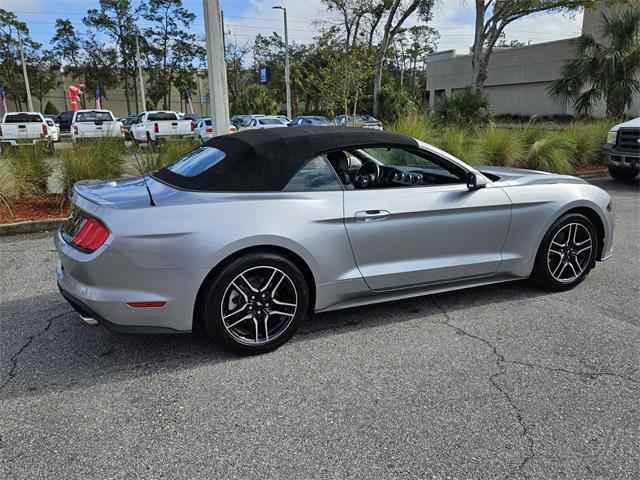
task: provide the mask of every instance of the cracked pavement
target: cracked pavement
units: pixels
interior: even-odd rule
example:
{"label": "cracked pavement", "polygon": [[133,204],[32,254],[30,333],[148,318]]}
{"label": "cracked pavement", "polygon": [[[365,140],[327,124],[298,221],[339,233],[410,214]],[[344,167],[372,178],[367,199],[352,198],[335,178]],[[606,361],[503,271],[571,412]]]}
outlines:
{"label": "cracked pavement", "polygon": [[572,291],[553,294],[536,290],[523,281],[317,315],[291,342],[267,356],[241,357],[218,350],[204,338],[193,336],[122,336],[85,325],[58,294],[55,283],[55,255],[50,234],[0,237],[0,479],[70,478],[108,478],[263,478],[608,479],[640,479],[640,329],[640,197],[637,184],[622,184],[604,179],[593,181],[612,193],[617,214],[615,257],[596,268],[585,282]]}

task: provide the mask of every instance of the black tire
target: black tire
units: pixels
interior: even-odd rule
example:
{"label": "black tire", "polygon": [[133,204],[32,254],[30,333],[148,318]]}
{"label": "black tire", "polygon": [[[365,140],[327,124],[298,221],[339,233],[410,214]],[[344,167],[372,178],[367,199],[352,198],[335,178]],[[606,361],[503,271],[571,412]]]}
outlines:
{"label": "black tire", "polygon": [[609,166],[608,169],[610,174],[614,179],[627,182],[631,181],[638,175],[638,171],[626,168],[622,168],[613,166]]}
{"label": "black tire", "polygon": [[[583,215],[570,213],[559,218],[549,229],[542,241],[538,251],[530,279],[534,285],[542,289],[552,291],[563,291],[571,289],[581,283],[587,276],[595,264],[599,242],[597,230],[590,219]],[[560,246],[556,243],[552,246],[553,242],[557,235],[563,236],[568,229],[571,233],[570,226],[578,224],[584,228],[575,227],[580,233],[580,241],[584,242],[587,231],[590,238],[590,251],[574,257],[572,253],[586,247],[586,243],[577,248],[570,245]],[[559,280],[555,275],[563,266],[567,267],[567,278]],[[575,278],[569,278],[571,273],[575,274],[579,272]],[[556,251],[562,251],[562,257]],[[551,247],[555,252],[550,252]]]}
{"label": "black tire", "polygon": [[[274,350],[286,342],[295,334],[307,315],[310,299],[309,287],[305,278],[296,265],[284,256],[267,252],[257,252],[245,255],[233,260],[225,266],[208,286],[203,299],[203,323],[207,333],[213,340],[225,348],[243,353],[257,354]],[[269,298],[281,298],[287,299],[287,295],[295,299],[295,307],[276,307],[275,303],[268,304]],[[260,291],[254,292],[247,290],[247,284],[243,283],[244,295],[240,292],[235,282],[242,274],[246,276],[251,284]],[[280,274],[267,280],[271,271],[284,273],[282,282],[276,287]],[[233,302],[237,302],[225,317],[232,317],[226,325],[222,314]],[[268,297],[261,302],[261,288],[265,288]],[[275,314],[275,308],[286,310],[286,314],[279,315]],[[249,335],[253,337],[254,333],[259,342],[246,339]],[[250,319],[240,322],[248,314],[255,314]],[[259,298],[252,301],[252,292]],[[239,325],[234,328],[232,324],[239,321]],[[272,322],[267,329],[268,320]],[[234,315],[234,311],[241,312]]]}

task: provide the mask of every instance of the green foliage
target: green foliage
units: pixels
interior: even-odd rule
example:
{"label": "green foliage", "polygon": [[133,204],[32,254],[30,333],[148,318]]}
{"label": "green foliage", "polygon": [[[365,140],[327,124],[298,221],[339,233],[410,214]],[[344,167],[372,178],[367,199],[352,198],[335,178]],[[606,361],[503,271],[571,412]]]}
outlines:
{"label": "green foliage", "polygon": [[524,146],[522,141],[518,134],[512,130],[497,128],[488,128],[478,132],[477,149],[477,159],[481,164],[500,166],[517,166],[523,154]]}
{"label": "green foliage", "polygon": [[551,96],[562,105],[572,104],[577,111],[583,114],[590,114],[596,103],[602,99],[606,101],[607,118],[614,119],[624,117],[625,109],[631,106],[635,95],[640,94],[640,7],[636,6],[610,16],[603,14],[601,24],[601,34],[605,40],[601,44],[590,34],[583,34],[578,40],[575,57],[565,63],[561,70],[561,78],[553,82],[549,89]]}
{"label": "green foliage", "polygon": [[435,120],[432,115],[428,114],[411,113],[399,119],[386,128],[391,131],[417,139],[429,143],[435,143],[439,134]]}
{"label": "green foliage", "polygon": [[55,115],[59,114],[59,110],[57,108],[52,102],[48,100],[45,106],[44,110],[44,114],[47,115]]}
{"label": "green foliage", "polygon": [[117,178],[122,175],[125,160],[122,140],[105,137],[75,144],[70,148],[60,151],[60,166],[62,177],[63,198],[67,198],[74,184],[80,180],[95,179],[103,180]]}
{"label": "green foliage", "polygon": [[556,173],[570,174],[574,171],[573,164],[574,160],[575,142],[570,136],[564,133],[557,134],[552,133],[539,139],[529,147],[525,161],[524,166],[528,168]]}
{"label": "green foliage", "polygon": [[18,194],[17,188],[13,171],[9,162],[3,159],[0,159],[0,211],[4,210],[8,211],[10,216],[13,216],[10,205],[14,202]]}
{"label": "green foliage", "polygon": [[47,182],[52,170],[46,159],[50,152],[50,147],[47,145],[39,144],[34,146],[22,146],[3,149],[2,153],[10,165],[17,195],[32,194],[45,194],[47,191]]}
{"label": "green foliage", "polygon": [[472,146],[474,141],[473,132],[470,130],[457,127],[447,127],[442,130],[438,139],[434,144],[443,150],[466,162],[475,163],[473,156],[473,150]]}
{"label": "green foliage", "polygon": [[571,137],[575,147],[574,154],[575,162],[579,164],[590,164],[602,162],[602,145],[606,143],[608,132],[612,126],[611,122],[603,121],[585,123],[577,122],[571,124],[566,131]]}
{"label": "green foliage", "polygon": [[272,115],[277,113],[279,109],[278,104],[273,98],[267,88],[261,85],[254,84],[248,87],[238,100],[237,104],[234,107],[234,111],[242,112],[244,114],[263,114]]}
{"label": "green foliage", "polygon": [[406,117],[406,116],[415,111],[415,105],[404,90],[401,88],[396,88],[392,85],[384,85],[381,90],[378,97],[379,103],[379,116],[381,121],[388,122],[394,122],[400,118]]}
{"label": "green foliage", "polygon": [[490,103],[487,97],[483,94],[474,93],[469,87],[449,94],[445,94],[436,101],[435,112],[440,122],[446,125],[452,125],[462,127],[483,127],[487,125],[491,122],[492,118],[490,110]]}

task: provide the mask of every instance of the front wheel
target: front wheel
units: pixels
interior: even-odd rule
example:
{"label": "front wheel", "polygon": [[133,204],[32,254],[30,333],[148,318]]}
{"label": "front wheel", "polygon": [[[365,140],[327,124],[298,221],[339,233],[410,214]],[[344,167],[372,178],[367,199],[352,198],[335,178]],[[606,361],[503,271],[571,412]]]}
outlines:
{"label": "front wheel", "polygon": [[583,215],[579,214],[567,214],[558,219],[551,227],[545,236],[539,248],[532,273],[530,277],[534,284],[543,289],[553,291],[562,291],[571,289],[583,281],[594,266],[597,254],[598,234],[591,220]]}
{"label": "front wheel", "polygon": [[277,348],[290,339],[300,326],[307,314],[310,300],[309,287],[304,276],[295,264],[285,257],[277,254],[264,252],[248,254],[234,260],[225,267],[210,285],[204,298],[204,324],[207,332],[212,339],[229,349],[245,353],[263,353]]}
{"label": "front wheel", "polygon": [[626,168],[622,168],[613,166],[609,166],[608,169],[611,176],[615,179],[621,181],[631,181],[640,173],[636,170]]}

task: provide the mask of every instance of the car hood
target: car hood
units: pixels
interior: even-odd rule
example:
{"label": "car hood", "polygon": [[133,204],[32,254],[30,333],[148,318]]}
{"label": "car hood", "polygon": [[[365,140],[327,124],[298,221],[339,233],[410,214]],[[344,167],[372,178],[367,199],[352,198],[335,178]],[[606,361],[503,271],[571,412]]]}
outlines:
{"label": "car hood", "polygon": [[633,119],[623,123],[616,125],[612,127],[611,131],[616,131],[621,128],[639,128],[640,126],[640,117]]}
{"label": "car hood", "polygon": [[481,173],[486,174],[492,180],[498,177],[497,181],[506,182],[510,185],[554,184],[555,183],[588,183],[584,180],[574,176],[550,173],[541,171],[501,167],[488,166],[477,168]]}

